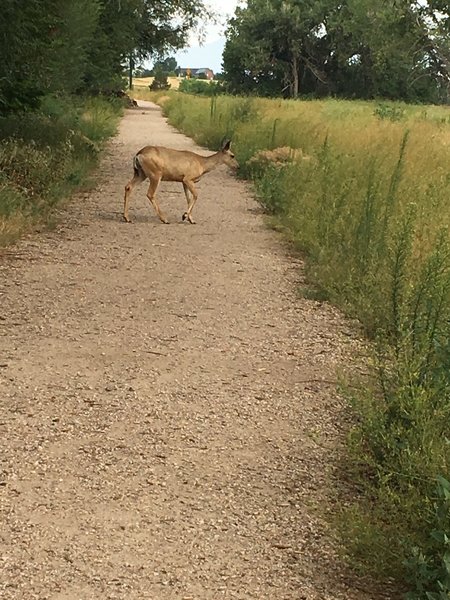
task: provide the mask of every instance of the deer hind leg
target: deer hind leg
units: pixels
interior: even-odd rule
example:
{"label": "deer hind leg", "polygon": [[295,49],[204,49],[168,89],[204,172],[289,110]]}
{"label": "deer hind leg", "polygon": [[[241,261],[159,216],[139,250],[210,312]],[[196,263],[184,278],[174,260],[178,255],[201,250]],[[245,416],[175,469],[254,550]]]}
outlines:
{"label": "deer hind leg", "polygon": [[134,176],[125,187],[123,220],[127,222],[127,223],[131,223],[128,213],[130,198],[133,188],[143,182],[146,178],[145,174],[141,171],[137,172]]}
{"label": "deer hind leg", "polygon": [[160,209],[155,195],[158,187],[161,180],[161,175],[159,174],[157,175],[153,175],[150,179],[150,185],[148,190],[147,195],[157,214],[160,219],[163,223],[168,224],[169,222],[162,213]]}
{"label": "deer hind leg", "polygon": [[[195,224],[195,222],[192,218],[191,214],[198,197],[198,194],[194,185],[192,181],[186,180],[182,182],[186,198],[188,205],[187,211],[183,214],[182,218],[183,222],[186,218],[190,224]],[[188,191],[190,191],[192,195],[192,198],[190,198]]]}

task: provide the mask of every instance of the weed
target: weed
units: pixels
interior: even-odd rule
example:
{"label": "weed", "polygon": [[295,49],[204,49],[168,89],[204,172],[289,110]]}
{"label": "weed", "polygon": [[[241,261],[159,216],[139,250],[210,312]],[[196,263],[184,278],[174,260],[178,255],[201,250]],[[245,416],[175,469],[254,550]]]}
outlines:
{"label": "weed", "polygon": [[387,119],[391,121],[399,121],[405,119],[405,110],[402,106],[391,104],[384,103],[380,103],[375,106],[374,113],[379,119]]}

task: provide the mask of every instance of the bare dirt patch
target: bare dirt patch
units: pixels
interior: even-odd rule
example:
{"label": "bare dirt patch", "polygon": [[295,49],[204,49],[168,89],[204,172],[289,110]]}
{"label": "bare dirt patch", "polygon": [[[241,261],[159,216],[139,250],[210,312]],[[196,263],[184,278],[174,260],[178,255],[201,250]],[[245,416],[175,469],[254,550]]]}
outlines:
{"label": "bare dirt patch", "polygon": [[267,230],[247,185],[232,178],[225,170],[214,171],[200,181],[195,226],[180,222],[186,205],[181,184],[161,184],[160,202],[172,225],[162,225],[145,199],[146,184],[136,190],[131,207],[132,226],[121,222],[123,186],[132,174],[131,157],[143,145],[155,143],[183,149],[196,149],[192,141],[169,128],[156,106],[141,102],[142,108],[128,111],[103,160],[96,191],[76,198],[64,212],[56,231],[23,241],[0,260],[0,469],[0,594],[3,599],[101,600],[256,598],[260,600],[366,599],[375,598],[343,570],[317,506],[325,505],[332,480],[333,457],[342,437],[343,404],[331,386],[317,381],[334,379],[335,368],[346,363],[355,348],[351,332],[334,308],[296,297],[302,265],[282,247],[276,234]]}

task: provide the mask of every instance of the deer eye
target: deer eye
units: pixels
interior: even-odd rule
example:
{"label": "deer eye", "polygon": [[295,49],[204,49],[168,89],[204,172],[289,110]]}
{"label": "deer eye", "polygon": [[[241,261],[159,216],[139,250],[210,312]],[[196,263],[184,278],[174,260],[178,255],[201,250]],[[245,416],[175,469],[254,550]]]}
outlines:
{"label": "deer eye", "polygon": [[230,155],[232,159],[233,157],[234,159],[235,155],[231,153]]}

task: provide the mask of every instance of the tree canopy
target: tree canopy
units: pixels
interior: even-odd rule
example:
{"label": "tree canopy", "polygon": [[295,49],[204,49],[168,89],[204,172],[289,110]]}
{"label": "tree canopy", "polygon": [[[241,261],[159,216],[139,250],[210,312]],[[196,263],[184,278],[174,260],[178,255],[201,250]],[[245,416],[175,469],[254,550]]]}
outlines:
{"label": "tree canopy", "polygon": [[177,61],[175,57],[169,57],[155,61],[152,74],[156,74],[158,72],[162,72],[168,74],[176,72],[178,67]]}
{"label": "tree canopy", "polygon": [[0,112],[5,113],[37,106],[41,96],[49,92],[62,91],[70,93],[85,91],[99,92],[121,87],[125,61],[131,56],[138,60],[161,55],[186,44],[188,34],[205,14],[205,7],[202,0],[78,0],[72,3],[65,0],[3,0],[0,30]]}
{"label": "tree canopy", "polygon": [[284,95],[288,96],[333,94],[338,96],[365,98],[382,97],[415,101],[444,102],[450,99],[450,8],[447,0],[430,0],[426,2],[403,0],[293,0],[249,0],[246,6],[238,7],[228,26],[223,61],[223,69],[230,91],[237,93],[253,92],[265,95]]}

